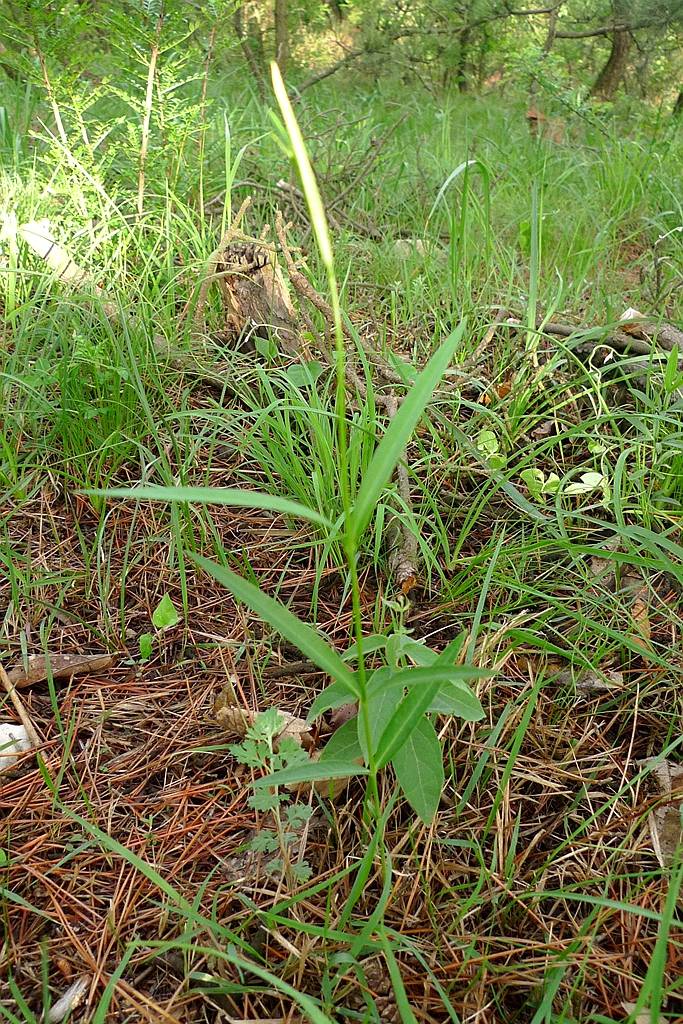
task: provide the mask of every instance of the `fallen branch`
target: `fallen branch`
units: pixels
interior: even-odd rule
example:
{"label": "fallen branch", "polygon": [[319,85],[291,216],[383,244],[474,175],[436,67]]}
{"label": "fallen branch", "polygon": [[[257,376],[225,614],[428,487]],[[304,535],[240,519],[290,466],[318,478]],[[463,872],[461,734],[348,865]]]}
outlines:
{"label": "fallen branch", "polygon": [[672,351],[676,349],[683,354],[683,332],[670,324],[664,323],[657,325],[647,321],[646,317],[636,309],[628,309],[623,316],[624,326],[624,331],[627,335],[646,340],[657,347],[666,351]]}
{"label": "fallen branch", "polygon": [[[653,351],[650,343],[633,337],[620,331],[616,331],[598,338],[592,339],[587,338],[580,341],[581,347],[586,346],[593,348],[603,345],[607,345],[619,351],[631,351],[637,354],[648,355]],[[567,338],[572,337],[579,339],[582,334],[590,333],[591,329],[571,325],[548,323],[539,328],[543,334]]]}
{"label": "fallen branch", "polygon": [[73,260],[69,252],[56,241],[50,221],[46,218],[38,221],[32,221],[16,227],[16,233],[47,265],[55,274],[57,280],[76,289],[87,287],[101,300],[104,313],[108,320],[113,321],[117,319],[118,311],[115,303],[107,299],[104,289],[93,280],[92,275]]}
{"label": "fallen branch", "polygon": [[294,102],[297,102],[301,93],[322,81],[333,75],[347,65],[360,57],[374,52],[366,49],[352,50],[334,64],[306,80],[302,85],[298,86],[296,91],[297,95],[293,96]]}

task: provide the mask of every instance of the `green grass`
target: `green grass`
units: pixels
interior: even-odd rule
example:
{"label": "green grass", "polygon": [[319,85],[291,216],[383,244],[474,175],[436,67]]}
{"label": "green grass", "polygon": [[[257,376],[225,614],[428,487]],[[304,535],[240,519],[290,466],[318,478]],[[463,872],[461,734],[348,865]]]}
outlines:
{"label": "green grass", "polygon": [[[320,874],[298,892],[235,896],[226,922],[212,875],[187,892],[165,877],[174,860],[129,847],[84,808],[78,775],[66,752],[62,766],[71,799],[54,794],[54,815],[80,827],[86,844],[142,875],[171,922],[171,938],[129,937],[113,950],[93,1020],[106,1020],[117,983],[173,951],[183,959],[187,986],[234,1007],[238,996],[297,1004],[312,1020],[330,1020],[349,990],[367,992],[366,1004],[340,1019],[378,1021],[373,985],[363,983],[364,963],[381,949],[402,1021],[416,1019],[417,976],[430,978],[429,1019],[462,1021],[488,1002],[495,1021],[625,1021],[624,998],[661,1020],[681,1016],[680,983],[666,959],[667,946],[680,956],[680,862],[660,870],[645,841],[644,757],[679,757],[680,718],[683,450],[680,382],[641,357],[620,385],[563,339],[548,343],[535,333],[534,315],[609,333],[627,306],[674,323],[682,319],[683,211],[674,183],[680,179],[683,138],[661,123],[654,134],[647,111],[627,125],[576,119],[566,146],[539,145],[528,137],[522,102],[419,94],[360,83],[320,84],[296,109],[330,211],[341,306],[359,333],[419,369],[460,321],[468,325],[449,372],[408,448],[411,508],[391,481],[371,503],[357,559],[365,632],[407,629],[439,648],[465,630],[469,657],[498,675],[478,688],[488,718],[478,725],[445,725],[447,806],[429,835],[396,800],[389,777],[380,785],[388,852],[359,841],[360,813],[355,803],[320,806],[335,847]],[[305,369],[275,354],[233,352],[221,340],[217,291],[210,298],[208,339],[198,347],[180,310],[196,302],[202,276],[229,213],[210,219],[199,202],[225,191],[232,211],[253,194],[249,225],[255,235],[274,219],[278,180],[292,173],[267,116],[235,75],[212,79],[201,169],[193,124],[176,108],[171,147],[154,122],[156,153],[147,166],[145,217],[136,218],[137,153],[121,119],[100,149],[83,148],[67,115],[73,151],[28,130],[40,102],[8,87],[1,135],[0,216],[22,223],[48,216],[60,241],[118,309],[112,319],[99,299],[56,282],[8,227],[0,249],[0,302],[4,311],[0,387],[7,414],[0,425],[2,640],[12,660],[62,643],[65,613],[75,616],[78,644],[96,641],[131,658],[161,595],[170,589],[185,619],[166,666],[196,664],[219,648],[269,701],[267,667],[279,655],[277,635],[230,606],[234,635],[211,622],[216,596],[194,567],[196,554],[221,561],[319,625],[341,651],[351,643],[350,584],[340,523],[345,507],[342,473],[356,497],[387,426],[369,375],[367,401],[349,396],[347,464],[339,464],[333,374],[312,362]],[[126,507],[116,499],[77,492],[136,485],[252,488],[305,505],[338,528],[280,518],[275,525],[210,505]],[[421,599],[409,607],[388,576],[384,527],[393,515],[417,536],[423,572]],[[5,1020],[37,1020],[44,995],[16,979],[0,1008]],[[324,294],[327,279],[305,218],[297,215],[291,237],[305,247],[309,280]],[[623,672],[622,686],[581,696],[572,679],[588,669]],[[528,494],[521,472],[557,473],[561,489],[540,503]],[[7,871],[5,922],[17,900],[29,900],[16,865]],[[633,576],[649,617],[648,651],[634,621]],[[519,332],[500,324],[482,352],[478,350],[500,307],[521,321]],[[575,496],[565,490],[587,472],[602,474],[605,486]],[[368,173],[357,175],[371,140],[394,128]],[[305,713],[316,691],[303,681],[283,698]],[[126,115],[114,94],[102,97],[92,119]],[[284,935],[278,955],[252,947],[253,935]],[[495,468],[477,442],[492,430],[503,462]],[[425,253],[398,254],[397,238],[426,239]],[[203,375],[176,362],[194,346]],[[362,352],[348,352],[363,373],[372,374]],[[359,222],[380,228],[379,241],[358,230]],[[605,578],[596,576],[591,557],[605,560]],[[447,184],[456,167],[478,161]],[[13,832],[5,850],[13,866]]]}

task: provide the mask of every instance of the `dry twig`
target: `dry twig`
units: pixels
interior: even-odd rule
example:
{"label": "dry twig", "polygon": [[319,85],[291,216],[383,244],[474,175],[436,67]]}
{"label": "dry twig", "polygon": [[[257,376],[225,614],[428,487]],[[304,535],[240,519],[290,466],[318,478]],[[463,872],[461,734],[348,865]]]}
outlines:
{"label": "dry twig", "polygon": [[[403,593],[407,596],[416,585],[419,577],[418,560],[418,539],[407,524],[394,518],[387,529],[387,545],[389,549],[389,560],[391,568]],[[409,478],[406,462],[403,458],[398,464],[396,470],[396,478],[399,495],[407,509],[412,511],[412,503]],[[392,420],[398,411],[399,405],[395,395],[391,393],[385,406],[388,418]]]}
{"label": "dry twig", "polygon": [[[601,337],[593,339],[581,339],[581,335],[587,332],[584,327],[553,323],[545,323],[541,329],[544,334],[567,338],[576,336],[578,340],[577,348],[588,350],[604,345],[610,346],[618,351],[631,352],[641,355],[650,355],[656,348],[653,342],[633,336],[621,331],[614,331]],[[663,341],[664,336],[660,333],[656,339],[662,348],[670,350],[674,347],[670,339]]]}
{"label": "dry twig", "polygon": [[43,743],[18,693],[14,684],[10,679],[3,666],[0,663],[0,682],[7,693],[19,717],[33,748],[38,747]]}

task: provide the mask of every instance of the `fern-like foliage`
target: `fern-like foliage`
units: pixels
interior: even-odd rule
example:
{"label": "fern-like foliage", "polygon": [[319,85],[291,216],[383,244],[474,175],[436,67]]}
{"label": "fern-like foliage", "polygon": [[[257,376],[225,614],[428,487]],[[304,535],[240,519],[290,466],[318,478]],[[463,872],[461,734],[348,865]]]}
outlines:
{"label": "fern-like foliage", "polygon": [[141,5],[144,12],[150,19],[157,19],[161,16],[163,4],[163,0],[141,0]]}

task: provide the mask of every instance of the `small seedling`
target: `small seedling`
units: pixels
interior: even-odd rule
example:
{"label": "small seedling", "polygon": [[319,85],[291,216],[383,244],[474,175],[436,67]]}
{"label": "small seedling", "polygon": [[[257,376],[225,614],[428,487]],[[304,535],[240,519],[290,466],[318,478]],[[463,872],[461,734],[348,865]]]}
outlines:
{"label": "small seedling", "polygon": [[529,493],[532,498],[540,503],[544,501],[547,496],[555,495],[560,485],[560,479],[558,475],[554,473],[550,473],[547,477],[542,471],[536,468],[531,468],[521,471],[520,476],[527,487]]}
{"label": "small seedling", "polygon": [[153,651],[153,635],[148,632],[140,635],[138,643],[139,643],[139,649],[140,659],[144,661],[148,660],[151,658]]}
{"label": "small seedling", "polygon": [[[307,880],[311,873],[310,865],[303,859],[295,860],[295,847],[300,838],[302,828],[313,812],[309,805],[290,801],[288,794],[274,786],[267,788],[257,788],[249,799],[250,807],[270,817],[274,827],[262,827],[247,846],[255,852],[273,855],[266,865],[266,870],[272,875],[288,875],[298,882]],[[292,737],[279,737],[286,722],[276,707],[257,715],[242,742],[230,746],[230,752],[240,764],[270,774],[276,771],[294,767],[308,761],[308,755]]]}
{"label": "small seedling", "polygon": [[[178,613],[169,595],[165,594],[154,610],[152,616],[152,623],[158,634],[176,625],[179,620]],[[142,633],[138,639],[140,659],[144,661],[148,660],[152,657],[155,636],[149,632]]]}
{"label": "small seedling", "polygon": [[152,615],[152,622],[155,628],[160,631],[173,627],[178,623],[179,619],[178,613],[169,595],[165,594],[155,609]]}
{"label": "small seedling", "polygon": [[501,450],[500,442],[493,430],[485,429],[480,432],[477,438],[477,447],[481,453],[485,456],[492,470],[499,470],[504,469],[507,463],[507,457]]}

